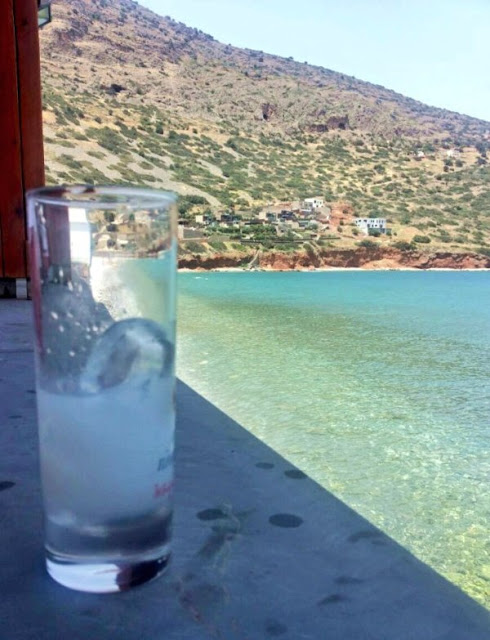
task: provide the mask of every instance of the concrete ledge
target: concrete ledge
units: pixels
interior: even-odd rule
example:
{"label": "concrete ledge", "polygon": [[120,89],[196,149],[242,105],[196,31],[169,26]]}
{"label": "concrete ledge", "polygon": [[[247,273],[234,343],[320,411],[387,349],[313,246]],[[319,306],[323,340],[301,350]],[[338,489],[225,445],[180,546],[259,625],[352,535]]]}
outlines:
{"label": "concrete ledge", "polygon": [[262,638],[360,640],[490,640],[490,616],[488,612],[306,476],[183,383],[178,388],[177,484],[173,566],[166,577],[130,592],[111,596],[96,596],[72,592],[57,585],[45,574],[42,557],[42,515],[37,463],[34,384],[30,340],[30,303],[0,300],[0,617],[3,637],[13,640],[98,639],[151,640],[195,639],[254,640]]}

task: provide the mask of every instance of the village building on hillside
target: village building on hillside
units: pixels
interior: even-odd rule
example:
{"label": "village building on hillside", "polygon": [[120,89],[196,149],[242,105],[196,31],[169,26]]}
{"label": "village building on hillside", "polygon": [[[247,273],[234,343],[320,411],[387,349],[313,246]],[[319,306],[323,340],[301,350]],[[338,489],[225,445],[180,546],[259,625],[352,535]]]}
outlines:
{"label": "village building on hillside", "polygon": [[218,225],[219,227],[232,228],[238,228],[242,221],[242,217],[236,214],[232,213],[221,213],[220,218]]}
{"label": "village building on hillside", "polygon": [[272,220],[276,220],[284,209],[281,205],[271,205],[261,210],[257,215],[258,220],[266,220],[270,221]]}
{"label": "village building on hillside", "polygon": [[177,234],[178,240],[187,240],[191,239],[195,240],[199,239],[200,240],[204,239],[203,230],[189,227],[180,224],[178,225]]}
{"label": "village building on hillside", "polygon": [[274,214],[277,219],[279,215],[284,213],[299,212],[302,204],[298,201],[294,202],[278,202],[274,204],[270,204],[268,205],[258,213],[258,218],[263,220],[270,219],[269,214]]}
{"label": "village building on hillside", "polygon": [[271,223],[277,222],[279,216],[277,213],[271,212],[267,212],[265,220],[270,223],[273,224]]}
{"label": "village building on hillside", "polygon": [[357,227],[367,235],[369,234],[370,230],[376,230],[383,234],[387,234],[386,219],[384,218],[357,218],[353,221]]}
{"label": "village building on hillside", "polygon": [[292,211],[283,210],[279,215],[279,220],[281,221],[285,221],[289,220],[291,221],[295,221],[298,219],[297,218],[296,214]]}
{"label": "village building on hillside", "polygon": [[306,230],[314,230],[316,231],[323,230],[324,226],[319,222],[315,220],[307,219],[301,219],[298,221],[299,229]]}
{"label": "village building on hillside", "polygon": [[264,210],[264,211],[259,212],[256,219],[271,224],[277,221],[280,214],[274,211],[268,211]]}
{"label": "village building on hillside", "polygon": [[303,205],[305,209],[313,210],[321,208],[324,206],[324,199],[319,197],[311,197],[309,198],[305,198],[304,202],[303,200]]}
{"label": "village building on hillside", "polygon": [[446,151],[445,155],[447,159],[453,158],[459,158],[461,154],[459,150],[459,149],[452,148],[447,150]]}

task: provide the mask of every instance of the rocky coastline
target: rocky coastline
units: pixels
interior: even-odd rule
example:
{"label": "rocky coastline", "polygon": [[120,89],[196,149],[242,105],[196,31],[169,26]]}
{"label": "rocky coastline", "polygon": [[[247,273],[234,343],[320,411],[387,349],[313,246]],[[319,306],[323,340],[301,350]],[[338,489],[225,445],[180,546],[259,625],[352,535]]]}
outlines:
{"label": "rocky coastline", "polygon": [[[264,251],[252,268],[268,271],[288,271],[326,269],[400,270],[409,269],[427,270],[432,269],[466,270],[483,269],[490,269],[490,256],[468,252],[457,253],[447,252],[426,253],[417,251],[403,251],[393,248],[366,248],[361,247],[354,249],[344,249],[288,252],[274,251]],[[179,256],[178,269],[204,271],[234,269],[248,269],[254,255],[231,251],[211,254],[186,254]]]}

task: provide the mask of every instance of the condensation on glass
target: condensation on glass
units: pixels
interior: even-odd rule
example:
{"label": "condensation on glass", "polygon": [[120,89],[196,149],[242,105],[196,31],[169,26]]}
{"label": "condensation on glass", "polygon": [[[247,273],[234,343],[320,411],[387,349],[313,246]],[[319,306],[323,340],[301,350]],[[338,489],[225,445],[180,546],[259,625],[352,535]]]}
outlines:
{"label": "condensation on glass", "polygon": [[151,579],[165,571],[170,555],[175,411],[174,396],[176,233],[175,199],[171,194],[143,189],[79,186],[38,189],[28,193],[29,248],[36,345],[36,370],[40,455],[45,517],[46,560],[49,573],[58,582],[75,589],[96,592],[120,591]]}

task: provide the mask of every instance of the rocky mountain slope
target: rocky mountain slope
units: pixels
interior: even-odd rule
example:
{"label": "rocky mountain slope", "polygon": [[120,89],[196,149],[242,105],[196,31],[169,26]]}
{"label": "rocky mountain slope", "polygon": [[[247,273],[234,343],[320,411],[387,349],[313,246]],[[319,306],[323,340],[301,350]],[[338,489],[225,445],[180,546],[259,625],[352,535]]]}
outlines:
{"label": "rocky mountain slope", "polygon": [[[215,41],[212,37],[166,17],[160,17],[130,0],[56,0],[53,4],[53,23],[42,31],[42,46],[47,182],[126,182],[176,190],[179,194],[200,196],[186,211],[237,209],[248,211],[275,200],[290,200],[321,194],[329,203],[347,202],[355,215],[387,217],[396,237],[379,239],[382,245],[424,237],[422,245],[427,250],[490,252],[490,169],[486,159],[490,141],[490,123],[428,106],[385,89],[330,70],[260,52],[240,49]],[[355,246],[358,240],[349,221],[337,227],[330,244],[341,249]]]}

